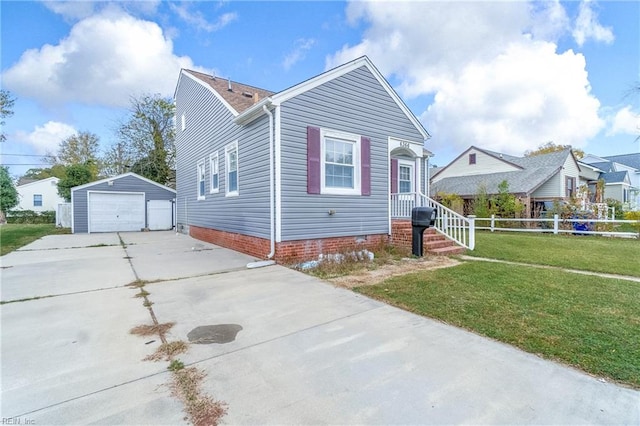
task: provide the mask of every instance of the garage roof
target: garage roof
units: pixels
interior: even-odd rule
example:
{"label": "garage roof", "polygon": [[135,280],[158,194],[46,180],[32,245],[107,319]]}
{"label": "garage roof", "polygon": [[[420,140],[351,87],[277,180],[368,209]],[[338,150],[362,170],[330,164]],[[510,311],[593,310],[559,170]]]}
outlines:
{"label": "garage roof", "polygon": [[88,183],[71,188],[71,192],[78,190],[87,188],[96,185],[103,183],[120,179],[126,177],[131,176],[139,179],[148,183],[156,186],[160,188],[168,190],[176,194],[176,190],[164,185],[158,183],[137,174],[132,172],[128,172],[117,176],[105,178],[100,180]]}

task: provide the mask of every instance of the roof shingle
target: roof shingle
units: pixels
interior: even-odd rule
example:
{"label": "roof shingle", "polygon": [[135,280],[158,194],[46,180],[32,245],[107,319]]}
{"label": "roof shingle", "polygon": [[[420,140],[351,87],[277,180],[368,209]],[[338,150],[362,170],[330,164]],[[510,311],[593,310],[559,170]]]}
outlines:
{"label": "roof shingle", "polygon": [[264,98],[271,96],[275,93],[267,90],[221,78],[191,70],[184,70],[208,85],[220,95],[239,114],[252,106]]}

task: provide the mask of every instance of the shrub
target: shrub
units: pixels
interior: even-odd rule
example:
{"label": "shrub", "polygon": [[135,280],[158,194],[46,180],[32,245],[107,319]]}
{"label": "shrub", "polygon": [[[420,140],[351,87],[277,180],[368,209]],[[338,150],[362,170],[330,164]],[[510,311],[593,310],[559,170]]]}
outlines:
{"label": "shrub", "polygon": [[49,211],[37,212],[30,210],[13,210],[8,212],[7,219],[7,223],[22,224],[55,224],[56,211]]}
{"label": "shrub", "polygon": [[624,213],[624,219],[627,220],[633,220],[637,221],[636,223],[632,224],[631,224],[635,231],[639,233],[640,233],[640,210],[638,211],[629,211]]}
{"label": "shrub", "polygon": [[436,199],[442,204],[452,210],[460,214],[464,214],[464,201],[462,197],[457,194],[441,192],[436,193]]}

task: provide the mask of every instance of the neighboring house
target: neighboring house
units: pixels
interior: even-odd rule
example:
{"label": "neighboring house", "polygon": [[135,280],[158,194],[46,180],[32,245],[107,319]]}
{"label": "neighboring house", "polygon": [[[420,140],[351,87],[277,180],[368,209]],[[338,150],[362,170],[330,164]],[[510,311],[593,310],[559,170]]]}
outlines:
{"label": "neighboring house", "polygon": [[596,176],[592,175],[584,181],[589,187],[592,193],[597,179],[603,179],[605,183],[604,197],[614,199],[623,203],[625,209],[632,210],[640,210],[640,153],[600,157],[589,154],[579,161],[581,168],[592,170]]}
{"label": "neighboring house", "polygon": [[57,211],[58,204],[65,202],[63,198],[58,195],[58,190],[57,185],[60,180],[56,177],[51,177],[46,179],[38,180],[16,186],[19,197],[19,204],[14,208],[21,210],[30,210],[38,212],[49,211]]}
{"label": "neighboring house", "polygon": [[190,70],[182,70],[176,87],[177,211],[178,229],[197,238],[263,258],[287,260],[308,258],[357,246],[373,246],[387,241],[391,230],[390,193],[401,189],[410,192],[425,191],[428,152],[422,149],[428,133],[367,57],[362,57],[321,74],[283,91],[276,93]]}
{"label": "neighboring house", "polygon": [[157,183],[131,172],[78,186],[71,188],[72,223],[71,227],[73,233],[116,232],[150,230],[169,230],[175,227],[175,190]]}
{"label": "neighboring house", "polygon": [[537,210],[544,209],[545,203],[565,199],[576,196],[580,171],[578,164],[571,150],[567,149],[557,152],[527,157],[517,157],[471,146],[448,165],[439,169],[431,178],[431,193],[433,197],[439,192],[459,195],[464,199],[467,213],[470,213],[471,202],[477,195],[481,186],[485,186],[487,194],[497,194],[500,183],[507,180],[509,186],[509,191],[520,199],[525,204],[526,216],[530,216]]}

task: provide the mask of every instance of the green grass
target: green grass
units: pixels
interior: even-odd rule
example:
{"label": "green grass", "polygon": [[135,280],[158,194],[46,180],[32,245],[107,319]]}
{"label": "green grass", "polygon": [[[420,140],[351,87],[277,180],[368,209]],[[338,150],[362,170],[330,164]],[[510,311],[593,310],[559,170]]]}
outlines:
{"label": "green grass", "polygon": [[526,263],[556,266],[565,268],[624,275],[640,277],[640,240],[604,237],[500,232],[477,232],[475,250],[466,252],[471,256],[490,258]]}
{"label": "green grass", "polygon": [[4,255],[28,244],[46,235],[59,234],[67,234],[71,231],[67,228],[58,228],[53,224],[5,224],[0,227],[0,255]]}
{"label": "green grass", "polygon": [[526,351],[574,366],[592,374],[640,388],[640,283],[581,275],[532,267],[480,262],[469,262],[456,267],[416,273],[390,279],[376,286],[356,288],[356,291],[382,300],[413,312],[440,320],[516,346]]}

